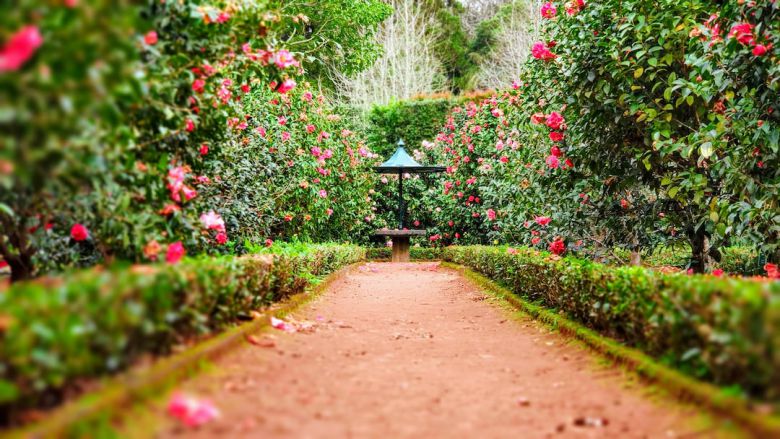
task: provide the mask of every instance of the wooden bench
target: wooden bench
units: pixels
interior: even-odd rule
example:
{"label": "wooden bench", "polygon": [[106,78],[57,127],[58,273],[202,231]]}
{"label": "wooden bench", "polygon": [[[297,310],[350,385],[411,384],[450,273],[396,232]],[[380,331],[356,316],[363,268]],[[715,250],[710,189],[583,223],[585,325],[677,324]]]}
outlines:
{"label": "wooden bench", "polygon": [[379,229],[373,235],[378,236],[389,237],[392,241],[392,262],[410,262],[410,238],[413,236],[427,236],[427,230],[413,229],[394,230],[388,229]]}

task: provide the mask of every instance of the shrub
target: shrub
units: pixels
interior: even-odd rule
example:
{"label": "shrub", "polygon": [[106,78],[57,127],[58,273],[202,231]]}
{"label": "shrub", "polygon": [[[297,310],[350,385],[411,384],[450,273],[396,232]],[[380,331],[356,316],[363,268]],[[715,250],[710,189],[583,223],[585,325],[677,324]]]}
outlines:
{"label": "shrub", "polygon": [[[416,261],[428,261],[441,259],[441,249],[430,247],[422,247],[412,246],[410,249],[410,259]],[[367,259],[372,260],[391,260],[392,249],[388,247],[382,247],[378,248],[366,248],[367,255]]]}
{"label": "shrub", "polygon": [[334,245],[298,246],[277,246],[249,256],[188,259],[177,265],[138,266],[88,270],[57,279],[43,279],[37,282],[16,284],[0,295],[0,407],[8,417],[20,409],[56,403],[79,380],[119,372],[145,354],[165,355],[176,345],[198,337],[210,335],[242,320],[251,319],[251,312],[302,290],[312,277],[327,274],[345,265],[365,259],[365,251],[359,247]]}
{"label": "shrub", "polygon": [[560,312],[594,330],[644,351],[665,363],[696,377],[722,385],[739,385],[752,396],[777,399],[780,395],[780,282],[767,280],[753,280],[705,275],[668,275],[637,267],[616,268],[570,257],[562,258],[530,249],[520,249],[510,252],[505,248],[475,247],[446,247],[443,252],[443,259],[470,267],[504,285],[523,298]]}

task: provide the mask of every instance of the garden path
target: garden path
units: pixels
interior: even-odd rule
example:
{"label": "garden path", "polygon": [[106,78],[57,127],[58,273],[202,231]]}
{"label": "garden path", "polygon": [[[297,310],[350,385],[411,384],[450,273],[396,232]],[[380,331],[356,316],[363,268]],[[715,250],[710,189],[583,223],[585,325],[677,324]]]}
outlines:
{"label": "garden path", "polygon": [[[457,272],[434,264],[394,264],[369,263],[335,281],[319,299],[296,312],[297,322],[310,321],[316,325],[310,331],[291,333],[270,329],[245,346],[217,360],[214,369],[180,385],[182,391],[212,400],[222,413],[218,419],[192,431],[161,415],[158,437],[390,438],[415,437],[545,438],[549,437],[627,438],[714,437],[716,433],[696,410],[670,401],[655,389],[636,382],[628,372],[601,362],[594,354],[534,321],[503,308]],[[164,401],[153,411],[164,414]]]}

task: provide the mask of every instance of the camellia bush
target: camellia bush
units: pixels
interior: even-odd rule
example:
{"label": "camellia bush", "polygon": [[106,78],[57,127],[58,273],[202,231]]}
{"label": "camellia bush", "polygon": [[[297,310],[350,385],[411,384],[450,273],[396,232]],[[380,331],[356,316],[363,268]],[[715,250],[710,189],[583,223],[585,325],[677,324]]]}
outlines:
{"label": "camellia bush", "polygon": [[316,10],[306,1],[249,0],[240,2],[217,0],[164,2],[42,2],[24,1],[1,18],[0,89],[3,93],[0,162],[0,264],[10,267],[14,281],[71,265],[85,266],[114,259],[146,260],[175,259],[184,252],[198,252],[208,248],[206,236],[225,243],[229,237],[223,220],[201,193],[202,187],[221,179],[212,161],[203,157],[220,158],[240,134],[238,129],[247,119],[246,99],[259,89],[283,96],[305,80],[306,66],[312,66],[312,77],[319,79],[336,67],[352,73],[370,65],[380,52],[372,34],[392,9],[377,0],[354,2],[334,0],[319,1]]}

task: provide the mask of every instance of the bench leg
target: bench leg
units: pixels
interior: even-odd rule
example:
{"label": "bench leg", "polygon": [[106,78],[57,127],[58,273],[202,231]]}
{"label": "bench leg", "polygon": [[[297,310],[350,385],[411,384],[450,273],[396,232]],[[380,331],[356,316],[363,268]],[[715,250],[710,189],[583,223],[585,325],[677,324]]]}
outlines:
{"label": "bench leg", "polygon": [[410,262],[410,237],[393,237],[392,240],[393,244],[392,249],[392,262]]}

